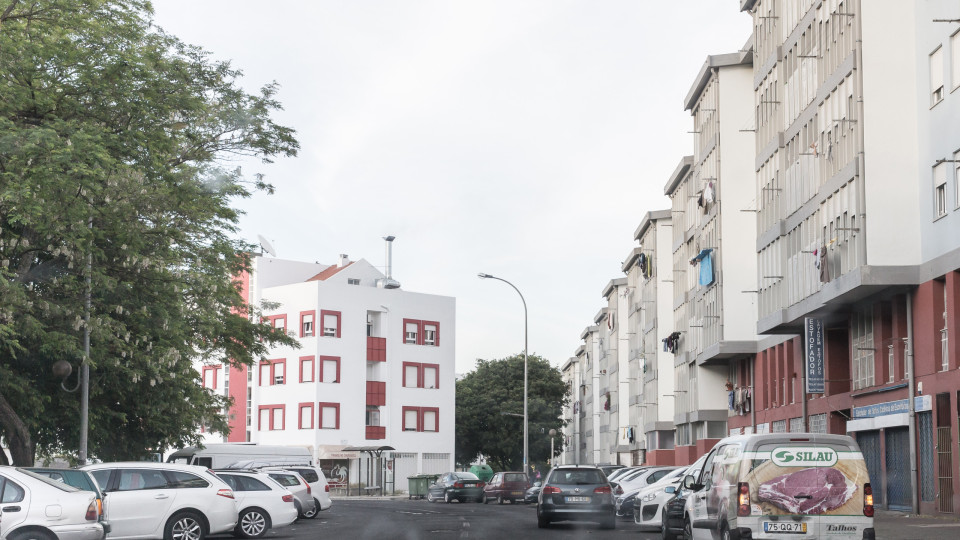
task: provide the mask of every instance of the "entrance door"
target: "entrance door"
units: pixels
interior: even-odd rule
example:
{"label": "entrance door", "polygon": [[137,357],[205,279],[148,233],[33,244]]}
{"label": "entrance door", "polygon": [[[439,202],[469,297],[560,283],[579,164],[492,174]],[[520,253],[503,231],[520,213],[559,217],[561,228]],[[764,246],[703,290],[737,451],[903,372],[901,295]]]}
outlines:
{"label": "entrance door", "polygon": [[887,476],[886,495],[889,510],[910,511],[912,504],[910,490],[911,482],[909,457],[910,453],[909,442],[909,432],[907,427],[885,428],[885,460]]}
{"label": "entrance door", "polygon": [[856,436],[858,444],[862,451],[874,493],[874,502],[875,506],[881,506],[884,500],[882,462],[880,439],[880,432],[876,430],[869,431],[858,432]]}
{"label": "entrance door", "polygon": [[951,420],[949,401],[950,394],[945,393],[936,395],[937,421],[937,488],[938,510],[945,513],[953,513],[953,492],[952,437],[950,424]]}

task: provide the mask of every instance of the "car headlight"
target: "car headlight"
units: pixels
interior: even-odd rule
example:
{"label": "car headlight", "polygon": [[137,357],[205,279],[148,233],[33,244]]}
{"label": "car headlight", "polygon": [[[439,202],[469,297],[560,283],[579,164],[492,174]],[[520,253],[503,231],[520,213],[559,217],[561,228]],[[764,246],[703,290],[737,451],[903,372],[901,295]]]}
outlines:
{"label": "car headlight", "polygon": [[656,491],[649,493],[642,498],[643,502],[650,502],[657,498],[657,496],[663,492],[663,490],[656,490]]}

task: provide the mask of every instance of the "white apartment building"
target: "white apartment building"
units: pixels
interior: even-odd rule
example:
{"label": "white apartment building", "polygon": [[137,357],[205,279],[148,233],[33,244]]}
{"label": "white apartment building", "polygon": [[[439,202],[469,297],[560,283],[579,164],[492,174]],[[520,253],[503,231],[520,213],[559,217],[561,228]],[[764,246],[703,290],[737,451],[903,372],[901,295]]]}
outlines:
{"label": "white apartment building", "polygon": [[579,357],[575,356],[568,359],[561,367],[561,376],[572,397],[565,406],[562,413],[562,417],[566,423],[565,427],[561,430],[563,437],[563,445],[561,454],[557,458],[557,464],[576,464],[580,463],[582,437],[581,432],[581,419],[580,410],[582,403],[579,393],[582,377]]}
{"label": "white apartment building", "polygon": [[270,304],[263,311],[263,319],[296,338],[301,348],[276,346],[250,369],[200,366],[204,386],[233,397],[235,402],[229,413],[231,435],[207,434],[208,442],[250,442],[277,445],[294,445],[308,448],[325,468],[346,466],[351,472],[351,482],[368,479],[359,474],[357,458],[369,456],[344,451],[345,447],[388,446],[394,449],[382,456],[391,460],[385,483],[396,477],[396,490],[406,490],[406,476],[422,472],[445,472],[453,469],[455,430],[455,298],[404,291],[396,282],[364,260],[351,261],[343,254],[338,264],[331,266],[259,256],[254,257],[252,274],[240,277],[250,305]]}
{"label": "white apartment building", "polygon": [[607,302],[607,306],[602,316],[603,321],[599,322],[601,337],[600,375],[602,399],[605,406],[602,417],[602,423],[608,426],[607,431],[608,439],[601,444],[608,445],[612,463],[628,464],[635,462],[639,464],[636,423],[631,423],[629,406],[630,396],[629,333],[625,325],[629,314],[629,290],[626,277],[609,280],[601,295]]}

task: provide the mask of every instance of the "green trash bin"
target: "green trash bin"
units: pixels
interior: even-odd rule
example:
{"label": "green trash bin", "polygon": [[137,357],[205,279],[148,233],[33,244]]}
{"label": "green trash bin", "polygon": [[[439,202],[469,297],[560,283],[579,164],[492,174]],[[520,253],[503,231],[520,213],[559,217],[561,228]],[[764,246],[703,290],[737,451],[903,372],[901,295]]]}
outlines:
{"label": "green trash bin", "polygon": [[439,477],[439,475],[433,474],[418,474],[420,475],[408,476],[408,486],[409,500],[415,497],[422,499],[426,496],[429,485],[434,484]]}
{"label": "green trash bin", "polygon": [[493,477],[494,473],[489,465],[485,464],[479,464],[477,465],[472,465],[469,470],[469,471],[477,476],[482,482],[487,482]]}

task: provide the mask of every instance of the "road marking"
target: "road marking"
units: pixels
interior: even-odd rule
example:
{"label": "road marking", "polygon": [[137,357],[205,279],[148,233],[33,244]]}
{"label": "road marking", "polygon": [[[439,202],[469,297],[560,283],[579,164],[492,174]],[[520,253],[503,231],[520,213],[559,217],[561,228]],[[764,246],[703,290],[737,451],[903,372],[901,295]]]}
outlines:
{"label": "road marking", "polygon": [[925,524],[909,525],[913,527],[928,528],[954,527],[960,527],[960,523],[947,523],[943,524]]}

